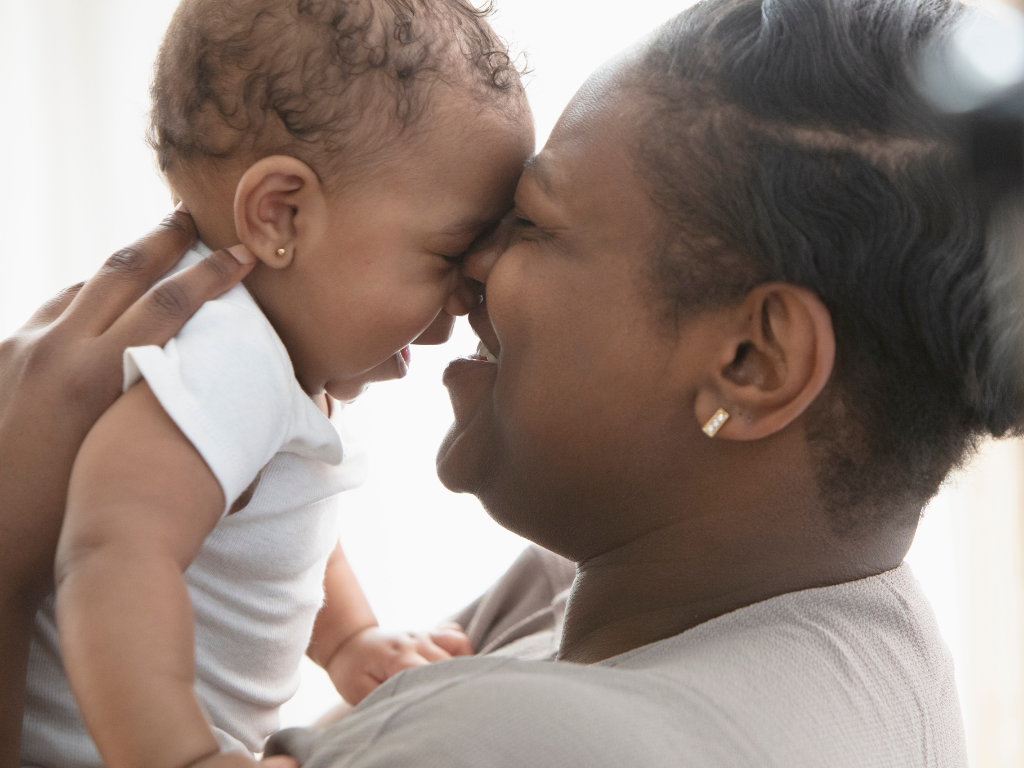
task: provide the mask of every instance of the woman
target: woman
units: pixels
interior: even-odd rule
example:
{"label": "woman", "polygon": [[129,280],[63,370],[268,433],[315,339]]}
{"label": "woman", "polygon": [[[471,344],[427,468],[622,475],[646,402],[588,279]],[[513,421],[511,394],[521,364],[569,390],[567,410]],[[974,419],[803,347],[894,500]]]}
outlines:
{"label": "woman", "polygon": [[[959,7],[933,0],[710,0],[679,15],[642,45],[598,71],[571,102],[545,149],[526,167],[511,215],[465,263],[466,277],[485,285],[485,300],[470,318],[492,357],[455,361],[445,375],[456,418],[438,456],[438,474],[450,489],[475,493],[498,522],[578,564],[554,663],[484,656],[402,673],[317,740],[308,765],[965,765],[966,758],[951,665],[925,601],[903,561],[924,504],[982,435],[1020,431],[1021,388],[1017,376],[1018,316],[998,292],[1006,281],[985,267],[982,220],[946,136],[914,94],[913,63],[923,46],[955,21]],[[46,468],[47,488],[62,483],[82,430],[33,434],[31,443],[66,459]],[[4,494],[53,518],[60,494],[46,498],[24,459]],[[0,367],[5,411],[35,424],[43,412]],[[19,459],[26,439],[11,431],[3,417],[0,450]],[[63,350],[60,321],[39,342]]]}

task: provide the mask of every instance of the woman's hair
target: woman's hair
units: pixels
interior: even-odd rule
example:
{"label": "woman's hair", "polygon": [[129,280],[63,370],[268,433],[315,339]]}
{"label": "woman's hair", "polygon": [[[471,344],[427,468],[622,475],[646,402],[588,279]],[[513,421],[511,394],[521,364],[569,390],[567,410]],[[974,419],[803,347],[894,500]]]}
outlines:
{"label": "woman's hair", "polygon": [[912,523],[951,469],[964,460],[981,437],[1022,431],[1021,340],[1015,263],[986,254],[986,222],[947,128],[917,93],[917,68],[923,49],[943,35],[964,12],[960,4],[943,0],[707,0],[676,17],[656,33],[639,68],[639,85],[653,98],[637,143],[640,163],[654,200],[665,211],[668,231],[655,258],[652,276],[670,322],[741,300],[755,285],[778,280],[811,289],[830,310],[838,349],[832,379],[808,412],[807,429],[820,490],[837,532],[846,533],[886,521]]}
{"label": "woman's hair", "polygon": [[180,163],[283,153],[299,157],[326,179],[392,145],[397,136],[413,127],[428,110],[431,90],[439,83],[459,87],[485,104],[507,99],[514,104],[522,97],[521,79],[505,45],[485,21],[490,9],[478,9],[465,0],[183,0],[175,13],[158,54],[151,93],[153,103],[149,140],[165,173]]}

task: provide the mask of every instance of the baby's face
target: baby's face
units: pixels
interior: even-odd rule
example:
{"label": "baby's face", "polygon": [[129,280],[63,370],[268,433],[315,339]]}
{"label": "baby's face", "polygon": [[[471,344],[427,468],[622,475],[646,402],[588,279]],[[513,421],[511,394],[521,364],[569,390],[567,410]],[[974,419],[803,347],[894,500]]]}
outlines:
{"label": "baby's face", "polygon": [[300,383],[309,393],[325,390],[340,399],[348,399],[361,381],[401,377],[406,372],[407,348],[441,313],[464,314],[475,300],[459,271],[460,259],[474,241],[493,227],[511,206],[518,177],[535,144],[530,114],[509,114],[496,109],[481,110],[469,97],[453,98],[440,115],[414,133],[412,144],[327,200],[325,235],[296,252],[292,264],[276,277],[274,289],[276,308],[266,307],[291,356]]}

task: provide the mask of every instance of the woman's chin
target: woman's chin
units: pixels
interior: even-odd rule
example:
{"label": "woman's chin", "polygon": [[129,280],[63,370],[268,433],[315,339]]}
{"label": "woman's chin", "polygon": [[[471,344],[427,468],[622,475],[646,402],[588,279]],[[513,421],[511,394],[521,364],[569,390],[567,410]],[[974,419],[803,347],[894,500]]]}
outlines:
{"label": "woman's chin", "polygon": [[439,449],[436,462],[438,476],[444,486],[454,492],[476,493],[494,464],[497,444],[494,427],[492,393],[499,366],[477,358],[459,358],[450,363],[444,374],[443,381],[448,390],[454,414],[454,421]]}

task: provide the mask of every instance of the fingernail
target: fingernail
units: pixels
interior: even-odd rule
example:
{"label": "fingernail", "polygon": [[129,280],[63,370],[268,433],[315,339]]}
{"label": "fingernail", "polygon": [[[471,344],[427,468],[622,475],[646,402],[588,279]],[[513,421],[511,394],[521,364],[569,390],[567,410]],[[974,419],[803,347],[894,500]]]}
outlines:
{"label": "fingernail", "polygon": [[248,265],[254,263],[256,259],[254,255],[242,244],[238,244],[230,247],[227,250],[241,265]]}
{"label": "fingernail", "polygon": [[188,213],[188,211],[183,201],[179,201],[173,210],[178,211]]}

